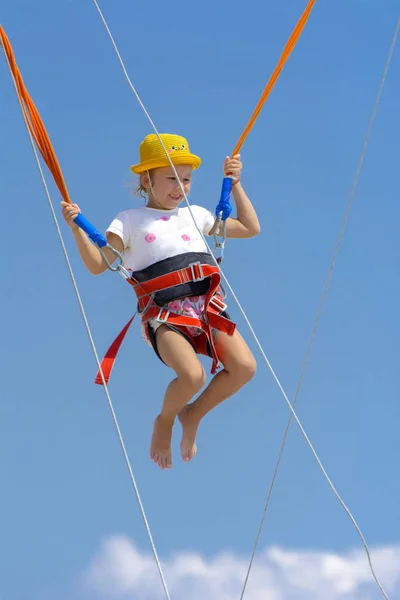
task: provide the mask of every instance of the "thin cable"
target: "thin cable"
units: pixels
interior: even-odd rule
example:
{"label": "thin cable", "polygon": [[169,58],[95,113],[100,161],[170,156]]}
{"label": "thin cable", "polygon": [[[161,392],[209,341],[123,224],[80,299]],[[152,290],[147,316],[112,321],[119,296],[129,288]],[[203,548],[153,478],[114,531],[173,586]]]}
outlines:
{"label": "thin cable", "polygon": [[[365,539],[358,525],[350,511],[340,496],[329,477],[307,435],[292,406],[264,351],[246,314],[233,290],[214,256],[215,263],[220,269],[221,275],[224,280],[248,326],[257,345],[274,379],[286,402],[293,418],[294,418],[312,453],[331,489],[353,524],[361,540],[366,551],[371,571],[379,588],[386,600],[389,600],[373,569],[369,549]],[[196,227],[211,255],[213,254],[201,230],[200,230],[192,213],[189,201],[181,183],[180,179],[156,127],[139,96],[128,74],[121,56],[107,23],[96,0],[93,1],[109,36],[129,85],[137,99],[139,104],[150,123],[164,150],[165,154],[176,177],[185,200]]]}
{"label": "thin cable", "polygon": [[[341,226],[326,280],[322,296],[318,307],[317,314],[309,342],[297,387],[293,407],[294,409],[297,403],[314,341],[317,329],[326,297],[342,239],[350,210],[354,197],[371,133],[389,68],[400,28],[400,20],[399,18],[392,42],[372,114],[367,131],[355,175],[350,192],[349,198],[342,221]],[[292,421],[292,414],[290,414],[272,479],[256,538],[245,580],[240,599],[243,600],[248,581],[258,545],[272,494],[282,458]],[[381,589],[382,593],[384,593],[379,583],[375,577],[376,582]]]}
{"label": "thin cable", "polygon": [[27,122],[27,118],[21,101],[19,97],[16,82],[10,64],[6,55],[7,62],[20,105],[31,144],[42,181],[64,255],[72,281],[91,346],[99,369],[101,374],[103,384],[109,406],[131,480],[150,542],[164,590],[166,599],[171,600],[151,532],[141,499],[138,488],[126,449],[111,398],[101,367],[98,355],[79,291],[72,268],[51,198],[32,135]]}

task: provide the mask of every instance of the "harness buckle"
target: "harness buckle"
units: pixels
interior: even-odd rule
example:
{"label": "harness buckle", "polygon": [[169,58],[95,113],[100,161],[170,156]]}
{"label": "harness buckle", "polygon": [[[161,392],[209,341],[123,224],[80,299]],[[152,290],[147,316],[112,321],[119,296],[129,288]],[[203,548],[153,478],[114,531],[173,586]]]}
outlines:
{"label": "harness buckle", "polygon": [[[203,272],[202,266],[200,262],[200,261],[189,264],[189,269],[190,267],[193,282],[196,282],[204,280],[205,276]],[[197,267],[198,268],[199,276],[196,276],[195,271],[195,267]]]}
{"label": "harness buckle", "polygon": [[211,305],[218,310],[222,312],[223,312],[227,309],[227,305],[224,303],[222,299],[216,296],[215,296],[210,300],[209,304]]}
{"label": "harness buckle", "polygon": [[[155,320],[161,323],[166,323],[171,312],[169,308],[167,308],[161,307],[157,316],[156,318],[155,316]],[[165,315],[163,317],[163,314],[165,311]]]}

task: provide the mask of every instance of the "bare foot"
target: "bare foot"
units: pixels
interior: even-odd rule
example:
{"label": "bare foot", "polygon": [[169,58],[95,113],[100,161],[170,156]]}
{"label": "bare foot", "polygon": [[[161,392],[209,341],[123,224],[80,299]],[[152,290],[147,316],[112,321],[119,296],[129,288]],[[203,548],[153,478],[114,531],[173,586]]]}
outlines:
{"label": "bare foot", "polygon": [[172,434],[173,421],[166,419],[160,415],[154,420],[154,426],[150,449],[150,457],[161,469],[172,468],[171,438]]}
{"label": "bare foot", "polygon": [[197,452],[196,439],[197,432],[199,424],[199,421],[195,420],[191,415],[191,409],[190,405],[188,405],[182,409],[178,415],[178,417],[183,429],[181,444],[181,451],[182,459],[187,462],[193,459]]}

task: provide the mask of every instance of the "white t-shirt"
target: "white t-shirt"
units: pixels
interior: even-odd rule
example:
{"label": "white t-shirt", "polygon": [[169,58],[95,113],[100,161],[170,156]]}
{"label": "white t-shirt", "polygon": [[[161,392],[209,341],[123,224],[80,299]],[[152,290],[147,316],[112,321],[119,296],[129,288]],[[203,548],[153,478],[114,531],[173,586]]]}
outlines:
{"label": "white t-shirt", "polygon": [[[143,269],[156,262],[176,255],[188,252],[209,252],[193,221],[192,217],[187,206],[169,210],[162,210],[145,207],[128,209],[117,214],[107,230],[119,236],[124,244],[123,256],[125,268],[135,271]],[[200,206],[192,205],[191,209],[197,225],[204,235],[208,235],[215,222],[215,216],[208,210]]]}

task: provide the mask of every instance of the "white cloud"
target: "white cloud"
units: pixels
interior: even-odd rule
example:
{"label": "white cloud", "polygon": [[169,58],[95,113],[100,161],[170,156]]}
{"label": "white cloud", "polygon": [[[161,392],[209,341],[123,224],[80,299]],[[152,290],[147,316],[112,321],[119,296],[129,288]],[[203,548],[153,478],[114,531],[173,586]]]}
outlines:
{"label": "white cloud", "polygon": [[[276,547],[270,547],[259,554],[254,564],[244,600],[377,600],[382,597],[373,579],[364,550],[359,549],[340,554],[321,551],[291,551]],[[140,552],[132,541],[124,536],[113,536],[104,540],[98,553],[92,560],[84,576],[85,587],[99,599],[122,600],[163,600],[165,596],[152,553]],[[162,566],[172,600],[239,600],[248,564],[248,558],[238,556],[232,553],[222,553],[209,559],[197,553],[182,552],[162,561]],[[376,570],[391,600],[400,599],[400,545],[372,549],[372,559]]]}

